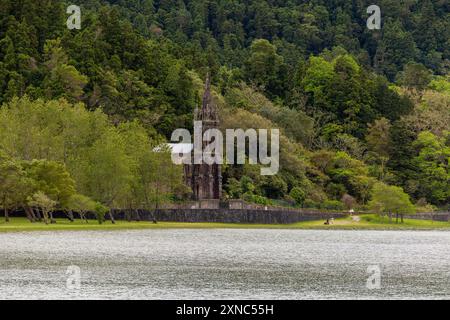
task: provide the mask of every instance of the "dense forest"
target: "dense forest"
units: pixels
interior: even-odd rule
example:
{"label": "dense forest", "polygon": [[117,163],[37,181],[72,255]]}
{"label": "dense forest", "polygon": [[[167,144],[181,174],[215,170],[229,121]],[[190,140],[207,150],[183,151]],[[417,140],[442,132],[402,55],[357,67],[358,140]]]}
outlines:
{"label": "dense forest", "polygon": [[[107,207],[134,208],[152,208],[162,201],[179,201],[189,197],[189,191],[183,188],[180,168],[172,165],[166,154],[152,152],[153,148],[168,139],[175,128],[192,128],[193,111],[200,102],[203,80],[209,71],[213,77],[214,98],[220,108],[222,128],[281,128],[281,171],[276,176],[259,176],[259,167],[250,165],[224,167],[224,196],[264,204],[291,205],[324,209],[362,208],[373,209],[380,205],[373,195],[396,190],[410,211],[409,200],[419,209],[448,208],[450,200],[450,2],[443,0],[378,0],[382,16],[382,30],[369,30],[366,25],[368,7],[374,1],[352,0],[104,0],[77,0],[73,2],[53,0],[1,0],[0,7],[0,206],[7,209],[24,208],[33,220],[33,207],[40,207],[45,214],[57,208],[64,210],[105,212]],[[82,14],[81,30],[68,30],[66,9],[71,4],[80,5]]]}

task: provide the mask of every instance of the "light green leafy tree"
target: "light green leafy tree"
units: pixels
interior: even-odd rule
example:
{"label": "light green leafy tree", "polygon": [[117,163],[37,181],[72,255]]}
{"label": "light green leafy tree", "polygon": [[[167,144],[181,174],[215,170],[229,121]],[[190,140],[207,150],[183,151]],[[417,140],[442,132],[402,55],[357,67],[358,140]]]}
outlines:
{"label": "light green leafy tree", "polygon": [[[42,160],[34,160],[30,162],[24,162],[23,164],[28,176],[36,182],[34,187],[36,188],[37,192],[41,192],[54,201],[58,209],[66,209],[71,198],[75,193],[75,183],[63,164],[54,161]],[[52,211],[48,211],[51,217],[51,223],[55,222],[52,215]]]}
{"label": "light green leafy tree", "polygon": [[405,193],[401,187],[394,186],[390,186],[380,182],[379,182],[374,185],[372,192],[372,198],[369,203],[369,207],[373,210],[383,215],[387,213],[391,222],[393,213],[397,215],[397,222],[400,214],[402,223],[403,223],[403,216],[406,214],[411,214],[415,213],[415,208],[410,199],[409,195]]}
{"label": "light green leafy tree", "polygon": [[9,210],[19,207],[23,202],[24,193],[28,188],[28,180],[24,171],[18,162],[8,158],[0,153],[0,208],[3,208],[5,217],[5,222],[9,222]]}
{"label": "light green leafy tree", "polygon": [[45,224],[48,224],[49,222],[54,223],[53,218],[49,218],[49,213],[51,216],[51,213],[55,210],[56,206],[57,203],[41,191],[39,191],[34,194],[28,199],[28,204],[33,207],[35,207],[41,210],[43,215]]}
{"label": "light green leafy tree", "polygon": [[450,132],[444,132],[445,137],[439,137],[429,132],[421,132],[413,145],[419,150],[419,155],[412,160],[418,170],[418,185],[420,196],[425,198],[433,203],[444,204],[450,202],[450,142]]}
{"label": "light green leafy tree", "polygon": [[302,206],[304,202],[306,199],[306,192],[302,189],[299,187],[295,187],[291,190],[290,195],[290,196],[295,202],[298,206]]}
{"label": "light green leafy tree", "polygon": [[80,218],[81,219],[88,223],[88,218],[87,220],[86,214],[89,212],[95,213],[99,204],[88,197],[85,196],[80,194],[73,194],[70,198],[67,206],[73,211],[79,214]]}
{"label": "light green leafy tree", "polygon": [[[85,176],[82,182],[83,186],[83,190],[95,200],[100,202],[109,207],[124,207],[123,201],[131,190],[131,184],[133,177],[132,171],[133,159],[126,153],[126,144],[123,138],[115,128],[110,128],[98,139],[88,151],[88,159],[87,166],[84,170]],[[111,213],[111,220],[114,221]]]}

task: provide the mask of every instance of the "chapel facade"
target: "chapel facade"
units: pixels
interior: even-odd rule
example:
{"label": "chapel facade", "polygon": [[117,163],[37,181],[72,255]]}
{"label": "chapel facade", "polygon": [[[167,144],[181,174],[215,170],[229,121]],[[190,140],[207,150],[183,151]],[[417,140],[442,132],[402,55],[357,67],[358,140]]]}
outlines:
{"label": "chapel facade", "polygon": [[[221,164],[214,164],[210,165],[203,162],[202,164],[195,164],[192,160],[192,164],[185,165],[184,172],[185,183],[192,189],[193,195],[193,200],[205,200],[220,199],[222,192],[222,179]],[[206,80],[205,89],[203,97],[201,109],[195,108],[194,121],[202,121],[202,136],[208,129],[219,129],[219,119],[217,107],[211,95],[211,82],[209,74]],[[208,143],[203,141],[202,149],[203,151]],[[193,151],[191,155],[193,158]]]}

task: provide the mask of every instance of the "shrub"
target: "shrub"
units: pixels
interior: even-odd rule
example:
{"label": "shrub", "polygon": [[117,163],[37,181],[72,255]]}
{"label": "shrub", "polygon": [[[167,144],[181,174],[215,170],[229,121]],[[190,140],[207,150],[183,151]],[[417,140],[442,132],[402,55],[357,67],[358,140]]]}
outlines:
{"label": "shrub", "polygon": [[316,209],[320,207],[319,203],[314,201],[315,200],[307,199],[303,202],[303,207],[306,208],[312,209]]}
{"label": "shrub", "polygon": [[290,197],[294,200],[297,205],[302,206],[304,203],[306,198],[306,194],[302,189],[298,187],[294,187],[291,191],[290,193]]}
{"label": "shrub", "polygon": [[322,209],[331,210],[344,210],[344,206],[342,202],[335,200],[327,200],[323,202],[321,206]]}
{"label": "shrub", "polygon": [[248,202],[263,205],[270,205],[271,203],[271,202],[268,198],[261,196],[248,193],[247,193],[243,195],[243,199]]}

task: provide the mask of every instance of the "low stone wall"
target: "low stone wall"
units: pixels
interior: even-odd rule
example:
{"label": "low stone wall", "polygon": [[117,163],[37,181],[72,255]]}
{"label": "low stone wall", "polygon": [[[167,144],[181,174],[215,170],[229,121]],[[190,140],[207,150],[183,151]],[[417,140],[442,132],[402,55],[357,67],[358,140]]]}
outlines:
{"label": "low stone wall", "polygon": [[145,211],[141,210],[133,212],[115,210],[114,215],[115,219],[122,220],[132,220],[151,221],[154,219],[158,221],[173,222],[205,222],[228,223],[268,224],[289,224],[302,221],[323,220],[334,218],[343,218],[347,213],[327,213],[311,211],[292,211],[260,210],[216,209],[161,209],[154,211]]}
{"label": "low stone wall", "polygon": [[[262,209],[258,208],[250,209],[234,209],[222,208],[216,209],[198,208],[193,202],[191,208],[182,207],[166,208],[154,211],[138,210],[128,210],[112,209],[113,217],[118,220],[139,221],[150,221],[154,220],[172,222],[205,222],[228,223],[269,224],[289,224],[303,221],[324,220],[334,218],[341,218],[349,215],[345,212],[321,212],[316,210],[302,209],[292,209],[284,208],[277,210],[273,207],[266,208]],[[434,213],[419,213],[412,215],[405,215],[404,218],[422,220],[445,221],[450,222],[450,212],[436,212]],[[11,217],[24,217],[26,213],[19,211],[9,213]],[[54,212],[54,218],[67,218],[67,215],[63,212]],[[90,219],[96,219],[94,214],[88,212],[87,217]],[[109,213],[104,218],[110,220]],[[79,217],[76,213],[74,218],[78,219]],[[242,204],[237,204],[238,208]]]}
{"label": "low stone wall", "polygon": [[450,212],[436,212],[434,213],[419,213],[412,215],[405,215],[405,218],[411,219],[424,220],[440,221],[449,222],[450,220]]}
{"label": "low stone wall", "polygon": [[[177,208],[169,209],[166,208],[153,211],[139,210],[127,210],[113,209],[112,212],[115,220],[136,221],[147,221],[182,222],[193,222],[237,223],[258,224],[289,224],[303,221],[324,220],[334,218],[341,218],[347,216],[347,213],[339,212],[322,212],[311,210],[281,210],[243,209],[229,209],[225,208],[219,209],[181,209]],[[65,212],[57,211],[53,213],[54,218],[68,218]],[[24,217],[26,213],[19,211],[10,213],[10,217]],[[96,216],[92,213],[86,213],[87,219],[96,219]],[[109,221],[110,217],[107,213],[105,219]],[[79,219],[78,214],[74,214],[75,219]]]}
{"label": "low stone wall", "polygon": [[212,200],[189,201],[188,202],[178,203],[173,203],[161,204],[160,207],[164,209],[218,209],[222,206],[220,200],[216,200],[212,199]]}

